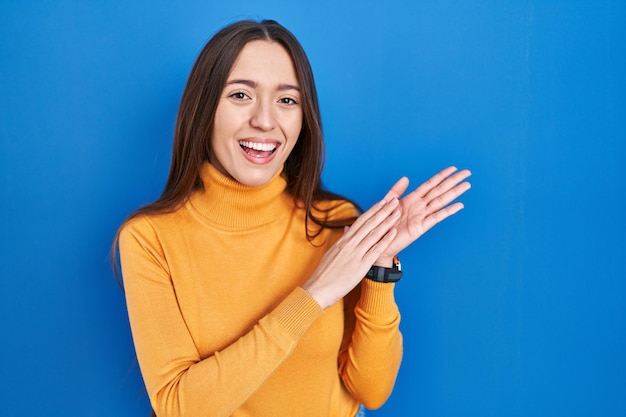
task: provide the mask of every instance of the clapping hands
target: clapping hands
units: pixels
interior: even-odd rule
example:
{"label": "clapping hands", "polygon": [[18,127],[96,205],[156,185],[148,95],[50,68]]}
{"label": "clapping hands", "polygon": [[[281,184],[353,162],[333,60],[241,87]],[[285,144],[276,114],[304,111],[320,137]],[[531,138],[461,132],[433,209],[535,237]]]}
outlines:
{"label": "clapping hands", "polygon": [[325,253],[314,273],[302,286],[324,308],[333,304],[358,284],[372,264],[390,267],[394,256],[404,249],[434,226],[463,208],[463,204],[459,202],[452,203],[470,188],[470,183],[464,180],[472,174],[467,170],[457,171],[457,167],[450,167],[441,171],[416,189],[402,198],[408,187],[409,181],[406,177],[401,178],[389,191],[383,199],[361,215],[352,226],[346,228],[344,235]]}

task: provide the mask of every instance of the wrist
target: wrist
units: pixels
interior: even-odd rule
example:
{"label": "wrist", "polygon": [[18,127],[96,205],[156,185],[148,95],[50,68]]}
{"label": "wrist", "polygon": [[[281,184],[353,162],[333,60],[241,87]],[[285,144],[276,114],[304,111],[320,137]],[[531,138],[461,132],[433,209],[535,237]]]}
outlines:
{"label": "wrist", "polygon": [[373,266],[377,266],[386,268],[390,268],[394,266],[394,256],[389,256],[391,257],[381,257],[376,260],[373,265]]}
{"label": "wrist", "polygon": [[401,279],[403,274],[399,258],[395,255],[392,259],[392,263],[391,267],[378,265],[374,264],[370,269],[365,276],[365,278],[378,282],[388,283],[392,282],[396,282]]}

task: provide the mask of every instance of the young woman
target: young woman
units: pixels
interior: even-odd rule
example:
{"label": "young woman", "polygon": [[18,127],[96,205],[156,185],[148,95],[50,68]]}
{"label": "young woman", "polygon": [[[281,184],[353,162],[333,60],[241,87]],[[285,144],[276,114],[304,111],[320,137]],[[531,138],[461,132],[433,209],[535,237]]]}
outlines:
{"label": "young woman", "polygon": [[355,204],[322,188],[323,138],[314,79],[306,55],[294,35],[274,21],[240,21],[221,30],[206,45],[193,67],[181,101],[174,140],[171,170],[161,198],[131,214],[118,233],[121,266],[132,333],[141,370],[156,416],[171,416],[355,416],[363,406],[372,409],[382,406],[392,391],[402,356],[402,340],[399,328],[400,315],[394,299],[394,283],[400,276],[396,254],[440,221],[462,209],[462,203],[451,203],[469,188],[468,171],[449,167],[403,198],[409,180],[401,178],[380,202],[361,214]]}

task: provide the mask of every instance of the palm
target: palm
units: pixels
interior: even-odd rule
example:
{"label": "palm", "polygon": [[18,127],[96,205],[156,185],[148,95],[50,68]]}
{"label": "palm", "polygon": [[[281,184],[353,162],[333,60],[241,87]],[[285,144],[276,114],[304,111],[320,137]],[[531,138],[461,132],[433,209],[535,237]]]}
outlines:
{"label": "palm", "polygon": [[[400,200],[401,216],[396,225],[397,234],[394,240],[379,259],[389,259],[404,249],[434,226],[463,208],[463,204],[459,202],[449,204],[465,192],[472,186],[467,182],[462,182],[472,174],[467,170],[457,171],[456,167],[450,167],[443,170]],[[408,178],[402,177],[385,196],[385,200],[401,197],[408,187]]]}

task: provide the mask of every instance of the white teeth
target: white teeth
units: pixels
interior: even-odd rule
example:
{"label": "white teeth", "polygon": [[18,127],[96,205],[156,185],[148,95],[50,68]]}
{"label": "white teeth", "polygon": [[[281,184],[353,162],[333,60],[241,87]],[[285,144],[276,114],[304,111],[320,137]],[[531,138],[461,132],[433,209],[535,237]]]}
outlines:
{"label": "white teeth", "polygon": [[239,141],[240,145],[247,148],[253,149],[259,151],[265,151],[270,152],[275,150],[278,144],[274,143],[262,143],[247,141]]}

